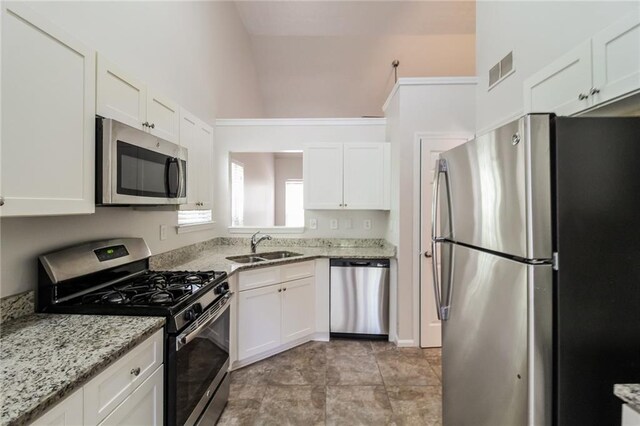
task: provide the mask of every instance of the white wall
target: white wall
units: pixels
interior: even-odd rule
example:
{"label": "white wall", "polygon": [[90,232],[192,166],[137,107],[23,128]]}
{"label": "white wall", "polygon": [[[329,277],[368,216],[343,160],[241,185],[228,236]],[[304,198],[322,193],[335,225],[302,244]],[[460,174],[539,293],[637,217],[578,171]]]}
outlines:
{"label": "white wall", "polygon": [[[234,4],[226,2],[30,2],[30,7],[77,38],[105,55],[122,67],[210,123],[218,116],[253,117],[262,115],[262,103],[250,51],[250,42],[239,18]],[[39,254],[65,246],[85,241],[109,237],[136,236],[144,237],[154,254],[215,237],[213,230],[176,235],[177,215],[175,211],[133,210],[129,208],[98,208],[95,215],[84,216],[1,219],[2,231],[0,245],[2,268],[0,275],[0,297],[36,288],[36,258]],[[159,227],[162,223],[168,225],[167,240],[159,241]]]}
{"label": "white wall", "polygon": [[284,226],[286,217],[286,184],[287,180],[299,179],[303,179],[303,168],[302,155],[297,153],[277,153],[274,158],[275,176],[275,226]]}
{"label": "white wall", "polygon": [[[341,119],[335,120],[293,119],[291,120],[216,120],[216,195],[214,215],[218,224],[219,234],[223,236],[230,235],[227,228],[230,222],[229,167],[229,152],[272,152],[296,150],[302,150],[305,142],[385,142],[385,119]],[[308,227],[310,219],[317,219],[318,227],[315,231],[305,227],[303,234],[287,234],[282,236],[301,237],[385,238],[387,229],[388,211],[322,211],[306,211],[305,218]],[[330,219],[338,219],[339,226],[338,230],[330,230]],[[372,229],[365,230],[362,223],[368,219],[372,221]],[[346,227],[350,220],[351,228]]]}
{"label": "white wall", "polygon": [[244,165],[244,226],[274,226],[275,222],[275,174],[274,153],[265,152],[263,153],[232,153],[232,159],[238,161]]}
{"label": "white wall", "polygon": [[415,191],[419,188],[414,184],[420,165],[416,150],[416,132],[427,132],[457,135],[466,134],[473,136],[475,128],[475,78],[425,78],[423,79],[400,79],[385,105],[385,112],[387,119],[387,136],[391,142],[392,173],[391,208],[387,239],[397,246],[398,269],[397,286],[398,315],[397,320],[398,339],[403,344],[419,344],[415,340],[418,332],[414,324],[418,314],[415,304],[414,284],[418,278],[416,272],[418,251],[414,244],[421,230],[414,224],[419,212],[414,204]]}
{"label": "white wall", "polygon": [[[477,88],[477,129],[480,133],[504,123],[523,113],[523,83],[528,77],[605,27],[632,13],[640,14],[640,2],[634,1],[622,2],[608,1],[479,1],[476,4],[476,71],[479,81]],[[488,70],[512,49],[514,53],[515,72],[488,92]]]}

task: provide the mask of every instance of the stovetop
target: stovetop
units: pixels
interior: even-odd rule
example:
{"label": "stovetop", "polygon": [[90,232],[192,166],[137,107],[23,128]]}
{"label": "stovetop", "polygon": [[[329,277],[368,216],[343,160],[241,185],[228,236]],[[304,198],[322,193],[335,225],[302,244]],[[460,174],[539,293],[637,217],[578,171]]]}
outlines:
{"label": "stovetop", "polygon": [[200,271],[196,272],[182,271],[147,271],[128,282],[89,293],[75,300],[73,304],[123,305],[144,307],[148,306],[161,306],[172,307],[180,304],[213,284],[226,277],[226,273],[213,271]]}

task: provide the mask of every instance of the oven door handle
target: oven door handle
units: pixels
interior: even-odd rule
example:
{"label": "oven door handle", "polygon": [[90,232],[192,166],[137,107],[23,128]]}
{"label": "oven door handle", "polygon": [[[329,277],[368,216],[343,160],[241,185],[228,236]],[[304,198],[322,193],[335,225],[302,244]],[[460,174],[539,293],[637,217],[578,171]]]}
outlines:
{"label": "oven door handle", "polygon": [[199,335],[201,331],[217,320],[225,311],[230,305],[229,302],[234,293],[233,292],[229,292],[222,298],[220,306],[213,308],[217,310],[212,316],[202,324],[187,334],[178,336],[176,340],[176,351],[179,351],[183,347],[189,343]]}

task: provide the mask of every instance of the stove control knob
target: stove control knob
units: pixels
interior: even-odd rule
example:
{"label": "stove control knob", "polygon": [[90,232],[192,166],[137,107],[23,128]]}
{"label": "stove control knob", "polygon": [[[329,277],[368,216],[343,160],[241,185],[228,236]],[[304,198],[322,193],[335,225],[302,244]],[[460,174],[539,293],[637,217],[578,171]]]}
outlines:
{"label": "stove control knob", "polygon": [[193,309],[190,309],[186,311],[184,315],[184,319],[188,321],[192,321],[196,319],[196,315]]}
{"label": "stove control knob", "polygon": [[228,283],[224,282],[215,288],[215,294],[223,294],[229,291],[229,287]]}
{"label": "stove control knob", "polygon": [[192,308],[195,314],[200,315],[203,311],[202,305],[199,303],[195,303]]}

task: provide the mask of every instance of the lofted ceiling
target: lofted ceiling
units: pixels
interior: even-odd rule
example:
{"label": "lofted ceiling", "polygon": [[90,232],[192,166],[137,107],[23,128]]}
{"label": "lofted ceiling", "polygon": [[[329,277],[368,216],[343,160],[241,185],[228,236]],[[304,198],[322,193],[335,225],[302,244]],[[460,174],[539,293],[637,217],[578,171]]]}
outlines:
{"label": "lofted ceiling", "polygon": [[398,77],[452,76],[473,75],[475,70],[475,1],[236,1],[236,7],[250,37],[266,114],[270,118],[307,117],[342,117],[379,116],[383,114],[381,108],[394,83],[392,60],[399,59]]}

